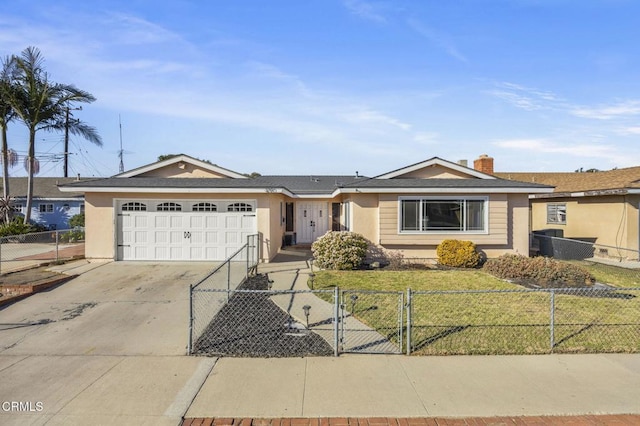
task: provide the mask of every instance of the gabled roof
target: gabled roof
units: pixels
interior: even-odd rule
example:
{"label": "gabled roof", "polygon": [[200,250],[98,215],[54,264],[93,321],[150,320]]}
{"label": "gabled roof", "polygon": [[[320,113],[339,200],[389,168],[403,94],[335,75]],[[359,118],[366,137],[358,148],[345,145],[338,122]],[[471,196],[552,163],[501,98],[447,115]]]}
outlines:
{"label": "gabled roof", "polygon": [[[34,177],[33,185],[33,194],[34,198],[63,199],[77,198],[81,199],[85,196],[83,191],[66,191],[63,193],[58,189],[58,185],[79,182],[87,178],[72,178],[50,177]],[[13,198],[25,198],[27,194],[28,177],[9,177],[9,184],[10,196]],[[3,186],[3,179],[0,177],[0,186]]]}
{"label": "gabled roof", "polygon": [[[551,193],[553,188],[544,184],[521,182],[501,179],[436,157],[372,178],[357,176],[334,175],[328,176],[319,175],[289,176],[278,175],[249,178],[187,156],[181,155],[109,178],[71,183],[60,187],[61,191],[144,193],[192,193],[196,194],[237,193],[282,193],[295,198],[331,198],[343,193],[367,192],[372,193],[426,193]],[[198,162],[198,167],[207,167],[215,172],[216,177],[167,177],[149,172],[181,161]],[[428,177],[434,166],[438,177]],[[221,170],[226,173],[220,178]]]}
{"label": "gabled roof", "polygon": [[640,189],[640,167],[629,167],[631,168],[616,169],[607,171],[591,172],[530,173],[516,172],[507,172],[495,173],[499,178],[551,185],[555,187],[554,195],[565,194],[594,195],[605,193],[636,192]]}
{"label": "gabled roof", "polygon": [[246,179],[247,176],[209,163],[184,154],[180,154],[165,160],[139,167],[115,176],[121,178],[135,177],[148,172],[160,169],[167,166],[182,162],[185,163],[189,163],[198,167],[226,177],[238,179]]}
{"label": "gabled roof", "polygon": [[284,193],[292,197],[316,197],[331,198],[341,193],[374,192],[403,192],[410,193],[425,192],[448,193],[483,192],[518,193],[547,193],[553,191],[551,186],[499,179],[385,179],[345,176],[261,176],[256,178],[246,179],[214,178],[177,178],[143,177],[124,179],[117,177],[72,183],[61,187],[62,191],[71,190],[89,192],[195,193],[252,193],[277,192]]}
{"label": "gabled roof", "polygon": [[471,177],[483,179],[495,179],[495,177],[461,165],[436,157],[429,158],[430,159],[407,166],[375,177],[377,179],[391,179],[432,166],[437,165],[468,175]]}

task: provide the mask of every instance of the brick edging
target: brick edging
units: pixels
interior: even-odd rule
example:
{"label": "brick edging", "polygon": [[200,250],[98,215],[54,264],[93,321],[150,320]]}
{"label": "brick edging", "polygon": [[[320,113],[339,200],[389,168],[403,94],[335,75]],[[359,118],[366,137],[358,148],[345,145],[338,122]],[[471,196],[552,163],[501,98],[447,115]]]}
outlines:
{"label": "brick edging", "polygon": [[388,418],[384,417],[358,418],[345,417],[341,418],[208,418],[187,418],[183,420],[181,426],[446,426],[460,425],[464,426],[471,425],[513,426],[517,425],[540,426],[552,425],[557,426],[604,426],[608,425],[629,426],[640,424],[640,415],[627,414],[625,415],[590,415],[568,416],[512,416],[490,417],[453,418],[441,417],[417,418]]}

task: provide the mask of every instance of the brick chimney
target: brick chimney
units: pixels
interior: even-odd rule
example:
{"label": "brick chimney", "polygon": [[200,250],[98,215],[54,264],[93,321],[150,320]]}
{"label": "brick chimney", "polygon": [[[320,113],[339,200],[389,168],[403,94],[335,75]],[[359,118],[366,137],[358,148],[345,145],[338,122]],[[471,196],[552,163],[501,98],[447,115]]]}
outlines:
{"label": "brick chimney", "polygon": [[474,169],[480,172],[493,175],[494,171],[494,159],[483,153],[478,159],[474,160]]}

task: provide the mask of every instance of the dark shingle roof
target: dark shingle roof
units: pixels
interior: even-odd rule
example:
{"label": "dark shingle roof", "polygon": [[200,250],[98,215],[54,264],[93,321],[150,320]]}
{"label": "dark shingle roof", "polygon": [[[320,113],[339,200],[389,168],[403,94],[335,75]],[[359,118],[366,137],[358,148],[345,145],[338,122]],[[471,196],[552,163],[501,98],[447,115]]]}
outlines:
{"label": "dark shingle roof", "polygon": [[84,188],[178,188],[245,189],[284,189],[296,194],[330,194],[338,188],[400,189],[407,188],[423,188],[427,190],[431,188],[479,188],[494,189],[498,188],[519,189],[529,188],[536,189],[550,188],[549,186],[537,183],[530,183],[501,179],[381,179],[350,176],[339,176],[262,176],[250,179],[204,178],[147,178],[143,177],[121,178],[109,178],[70,183],[64,186],[71,188],[75,187]]}
{"label": "dark shingle roof", "polygon": [[470,179],[444,178],[422,179],[418,178],[408,179],[364,179],[358,182],[354,182],[346,187],[377,188],[395,188],[399,189],[406,188],[488,188],[534,188],[538,189],[551,188],[547,185],[536,183],[530,183],[500,179]]}
{"label": "dark shingle roof", "polygon": [[[58,185],[73,183],[83,183],[76,178],[46,177],[34,177],[34,197],[39,198],[83,198],[84,192],[62,192],[58,189]],[[19,197],[26,197],[28,181],[28,177],[10,177],[9,182],[10,196],[14,198]],[[4,183],[2,178],[0,178],[0,187]]]}

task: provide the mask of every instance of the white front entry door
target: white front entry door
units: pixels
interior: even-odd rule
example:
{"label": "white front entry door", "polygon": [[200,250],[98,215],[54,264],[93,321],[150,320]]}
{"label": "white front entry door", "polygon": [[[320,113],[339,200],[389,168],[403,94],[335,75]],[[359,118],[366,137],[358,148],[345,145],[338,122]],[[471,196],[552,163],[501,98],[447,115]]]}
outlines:
{"label": "white front entry door", "polygon": [[297,219],[296,223],[297,243],[307,244],[312,243],[319,237],[325,234],[328,229],[328,203],[324,202],[297,202]]}

